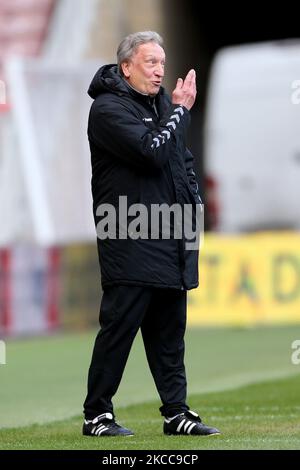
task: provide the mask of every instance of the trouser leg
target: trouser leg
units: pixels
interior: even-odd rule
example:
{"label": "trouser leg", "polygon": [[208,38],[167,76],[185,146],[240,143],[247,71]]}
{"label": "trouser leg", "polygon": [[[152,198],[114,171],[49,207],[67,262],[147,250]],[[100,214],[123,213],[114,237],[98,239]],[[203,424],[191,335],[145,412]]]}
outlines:
{"label": "trouser leg", "polygon": [[189,409],[186,403],[186,398],[187,386],[184,362],[184,337],[186,326],[186,291],[173,290],[169,289],[154,289],[155,293],[147,311],[141,326],[142,334],[148,361],[156,386],[163,404],[160,409],[162,416],[173,416]]}
{"label": "trouser leg", "polygon": [[84,411],[86,419],[91,419],[100,414],[106,412],[113,412],[112,398],[118,389],[133,341],[140,326],[150,301],[151,295],[151,290],[146,288],[135,286],[114,286],[105,290],[103,294],[100,310],[100,330],[96,338],[88,375],[88,391],[86,399],[84,403]]}

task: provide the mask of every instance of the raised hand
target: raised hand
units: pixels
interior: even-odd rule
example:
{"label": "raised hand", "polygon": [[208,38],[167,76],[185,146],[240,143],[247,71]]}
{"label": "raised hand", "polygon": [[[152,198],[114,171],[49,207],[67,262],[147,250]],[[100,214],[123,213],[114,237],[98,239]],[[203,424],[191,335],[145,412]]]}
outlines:
{"label": "raised hand", "polygon": [[172,93],[172,104],[180,104],[184,106],[189,110],[191,109],[195,101],[197,92],[196,89],[196,74],[194,69],[191,69],[184,80],[184,82],[182,78],[178,78],[177,82],[176,87]]}

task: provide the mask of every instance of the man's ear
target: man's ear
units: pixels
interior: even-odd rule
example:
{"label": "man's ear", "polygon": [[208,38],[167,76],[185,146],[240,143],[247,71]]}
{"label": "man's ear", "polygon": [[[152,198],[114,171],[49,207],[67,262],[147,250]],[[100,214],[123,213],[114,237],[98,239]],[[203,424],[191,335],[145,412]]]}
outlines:
{"label": "man's ear", "polygon": [[122,71],[125,78],[129,78],[130,76],[129,66],[129,62],[123,62],[121,65]]}

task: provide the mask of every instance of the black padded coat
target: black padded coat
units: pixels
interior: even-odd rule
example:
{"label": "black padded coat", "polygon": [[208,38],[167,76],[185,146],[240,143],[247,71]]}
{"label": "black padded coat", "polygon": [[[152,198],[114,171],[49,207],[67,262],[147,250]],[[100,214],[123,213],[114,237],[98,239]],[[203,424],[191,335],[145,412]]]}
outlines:
{"label": "black padded coat", "polygon": [[[88,135],[91,153],[92,173],[92,187],[94,218],[96,226],[103,216],[97,215],[97,208],[102,204],[110,204],[116,208],[117,234],[118,232],[118,210],[119,196],[127,196],[128,207],[132,204],[142,204],[150,209],[152,204],[189,204],[194,210],[201,201],[193,167],[193,156],[186,147],[185,137],[190,120],[190,113],[184,106],[174,105],[162,87],[155,100],[132,89],[118,72],[116,65],[107,65],[100,68],[92,80],[88,93],[94,100],[91,107],[88,126]],[[161,239],[141,238],[133,239],[128,236],[126,239],[97,239],[103,289],[113,285],[138,285],[162,288],[191,289],[198,286],[198,250],[186,250],[185,239]],[[128,216],[128,223],[134,218]]]}

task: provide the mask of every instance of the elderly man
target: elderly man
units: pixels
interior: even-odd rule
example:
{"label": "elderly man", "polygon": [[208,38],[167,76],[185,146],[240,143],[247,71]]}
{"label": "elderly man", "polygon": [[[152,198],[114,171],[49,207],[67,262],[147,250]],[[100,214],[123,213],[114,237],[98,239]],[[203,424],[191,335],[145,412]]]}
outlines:
{"label": "elderly man", "polygon": [[[190,70],[185,79],[178,78],[171,101],[162,86],[165,66],[165,53],[162,47],[162,38],[155,32],[148,31],[131,34],[122,41],[117,51],[118,65],[108,65],[101,67],[92,80],[88,93],[94,100],[90,112],[88,129],[92,166],[92,190],[103,294],[100,310],[100,330],[96,338],[88,379],[88,391],[84,406],[83,434],[91,436],[133,436],[133,432],[116,423],[112,401],[119,385],[134,338],[140,327],[150,369],[162,402],[160,412],[164,417],[163,432],[167,434],[206,435],[219,434],[218,430],[203,423],[197,413],[190,410],[186,402],[187,387],[184,360],[184,336],[186,324],[186,291],[198,286],[198,250],[187,250],[184,233],[181,237],[176,236],[176,222],[170,221],[173,236],[166,237],[161,227],[157,228],[151,218],[152,208],[162,205],[192,206],[194,213],[201,202],[193,168],[193,157],[186,147],[185,138],[190,119],[189,111],[194,103],[196,95],[195,70]],[[144,227],[139,236],[127,227],[127,222],[121,216],[120,197],[125,198],[127,206],[131,208],[129,220],[132,224],[132,208],[142,206],[148,210],[149,217],[143,220]],[[109,207],[114,207],[116,217],[102,219]],[[104,220],[110,228],[103,236]]]}

